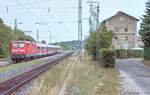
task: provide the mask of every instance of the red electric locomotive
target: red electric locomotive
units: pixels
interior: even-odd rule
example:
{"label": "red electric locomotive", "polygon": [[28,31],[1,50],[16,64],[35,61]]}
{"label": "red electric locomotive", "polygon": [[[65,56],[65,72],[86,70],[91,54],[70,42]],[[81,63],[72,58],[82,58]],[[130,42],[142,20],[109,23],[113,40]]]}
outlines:
{"label": "red electric locomotive", "polygon": [[59,46],[52,45],[40,44],[35,42],[27,41],[13,41],[10,43],[11,59],[15,62],[19,62],[23,60],[29,60],[41,57],[52,55],[57,53],[61,53],[62,51],[61,47]]}

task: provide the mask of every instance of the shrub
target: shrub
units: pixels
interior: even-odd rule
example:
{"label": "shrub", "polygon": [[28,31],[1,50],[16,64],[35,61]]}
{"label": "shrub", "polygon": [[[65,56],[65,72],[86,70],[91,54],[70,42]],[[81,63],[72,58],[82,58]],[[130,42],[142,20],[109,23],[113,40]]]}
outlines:
{"label": "shrub", "polygon": [[[103,24],[105,23],[101,24],[99,29],[96,31],[91,33],[89,37],[87,39],[85,44],[85,48],[89,55],[92,55],[92,59],[96,61],[96,60],[98,56],[97,55],[97,51],[99,51],[99,49],[106,48],[107,48],[111,47],[112,43],[112,39],[114,35],[114,33],[113,32],[108,30],[105,24]],[[97,42],[97,37],[99,39],[98,43]],[[99,47],[97,47],[97,44],[100,44],[99,45]]]}
{"label": "shrub", "polygon": [[124,49],[116,49],[116,57],[121,59],[125,59],[127,57],[126,50]]}
{"label": "shrub", "polygon": [[150,48],[144,48],[144,59],[146,60],[150,60]]}
{"label": "shrub", "polygon": [[143,50],[139,50],[127,49],[117,49],[116,52],[116,57],[121,59],[132,58],[143,58]]}
{"label": "shrub", "polygon": [[4,55],[0,55],[0,58],[4,58],[5,56]]}
{"label": "shrub", "polygon": [[103,65],[103,66],[108,67],[114,67],[115,65],[115,58],[116,60],[115,54],[115,50],[104,48],[102,49],[100,49],[99,58],[100,56],[100,63],[104,64]]}
{"label": "shrub", "polygon": [[128,53],[128,58],[143,58],[143,52],[144,54],[143,50],[128,50],[128,51],[127,55]]}

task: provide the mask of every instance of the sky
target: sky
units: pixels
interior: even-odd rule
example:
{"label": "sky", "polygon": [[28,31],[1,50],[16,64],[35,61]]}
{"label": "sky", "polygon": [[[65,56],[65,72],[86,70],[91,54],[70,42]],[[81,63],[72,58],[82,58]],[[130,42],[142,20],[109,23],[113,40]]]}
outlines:
{"label": "sky", "polygon": [[[17,19],[17,23],[18,29],[20,29],[24,31],[32,31],[32,33],[24,32],[28,35],[31,35],[36,41],[37,37],[37,28],[39,31],[39,39],[40,41],[45,40],[48,44],[50,41],[50,32],[51,34],[51,42],[69,41],[78,39],[78,0],[0,0],[0,17],[4,20],[5,24],[6,24],[14,28],[14,19]],[[144,14],[145,6],[145,2],[148,0],[95,0],[100,2],[100,18],[99,16],[100,22],[101,22],[107,18],[108,18],[114,15],[119,11],[122,11],[126,13],[139,19],[140,20],[140,17]],[[89,23],[87,19],[89,16],[89,5],[86,1],[96,1],[94,0],[83,0],[83,38],[87,37],[89,34]],[[139,20],[138,25],[138,30],[140,27],[140,22]],[[39,23],[41,24],[36,24]]]}

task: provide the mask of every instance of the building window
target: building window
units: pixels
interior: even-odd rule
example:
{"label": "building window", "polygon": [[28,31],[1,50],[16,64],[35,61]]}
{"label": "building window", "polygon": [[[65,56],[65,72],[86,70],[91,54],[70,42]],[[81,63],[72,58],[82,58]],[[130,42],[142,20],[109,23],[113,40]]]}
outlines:
{"label": "building window", "polygon": [[127,25],[124,29],[125,32],[128,32],[128,27]]}
{"label": "building window", "polygon": [[124,18],[122,17],[120,17],[120,21],[124,21]]}
{"label": "building window", "polygon": [[119,39],[117,38],[119,37],[115,36],[115,40]]}
{"label": "building window", "polygon": [[118,26],[114,26],[114,31],[117,32],[118,32]]}
{"label": "building window", "polygon": [[125,39],[128,39],[128,36],[125,36]]}
{"label": "building window", "polygon": [[129,36],[125,36],[124,41],[124,49],[128,49],[129,48],[128,37]]}

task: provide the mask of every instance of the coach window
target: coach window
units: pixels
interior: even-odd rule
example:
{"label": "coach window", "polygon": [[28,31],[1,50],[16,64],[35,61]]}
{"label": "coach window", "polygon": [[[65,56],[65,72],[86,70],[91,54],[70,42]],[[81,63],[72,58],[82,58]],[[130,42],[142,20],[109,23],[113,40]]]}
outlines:
{"label": "coach window", "polygon": [[24,43],[20,43],[19,46],[19,48],[24,48],[25,44]]}
{"label": "coach window", "polygon": [[46,47],[46,50],[49,50],[49,47]]}
{"label": "coach window", "polygon": [[38,50],[40,50],[40,47],[37,47]]}
{"label": "coach window", "polygon": [[41,50],[43,50],[43,47],[41,47]]}
{"label": "coach window", "polygon": [[12,47],[14,48],[18,48],[18,44],[13,44]]}

